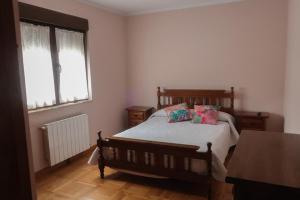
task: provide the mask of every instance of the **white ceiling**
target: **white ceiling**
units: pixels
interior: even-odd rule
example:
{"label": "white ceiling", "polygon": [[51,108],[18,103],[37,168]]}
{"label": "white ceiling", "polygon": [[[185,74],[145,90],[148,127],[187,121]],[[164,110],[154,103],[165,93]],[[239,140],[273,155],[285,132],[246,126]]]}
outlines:
{"label": "white ceiling", "polygon": [[165,11],[172,10],[194,7],[210,5],[221,4],[235,2],[242,0],[79,0],[81,2],[100,7],[113,11],[113,12],[125,15],[136,15],[149,13]]}

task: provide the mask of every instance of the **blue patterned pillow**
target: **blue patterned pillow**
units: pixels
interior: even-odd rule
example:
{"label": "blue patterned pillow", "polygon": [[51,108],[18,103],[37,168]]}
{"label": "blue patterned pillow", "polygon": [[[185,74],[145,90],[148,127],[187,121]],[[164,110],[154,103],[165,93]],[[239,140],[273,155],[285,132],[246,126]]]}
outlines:
{"label": "blue patterned pillow", "polygon": [[168,122],[171,123],[179,122],[184,121],[190,120],[192,118],[191,113],[188,109],[178,109],[180,110],[175,110],[169,113],[168,118]]}

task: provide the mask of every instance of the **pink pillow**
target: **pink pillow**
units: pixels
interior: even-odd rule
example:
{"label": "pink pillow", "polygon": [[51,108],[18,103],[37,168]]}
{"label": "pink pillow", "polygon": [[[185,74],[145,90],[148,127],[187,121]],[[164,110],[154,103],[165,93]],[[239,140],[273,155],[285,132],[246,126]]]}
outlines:
{"label": "pink pillow", "polygon": [[199,106],[195,105],[194,107],[194,111],[192,121],[194,123],[207,124],[216,125],[218,121],[218,110],[216,107],[212,106]]}

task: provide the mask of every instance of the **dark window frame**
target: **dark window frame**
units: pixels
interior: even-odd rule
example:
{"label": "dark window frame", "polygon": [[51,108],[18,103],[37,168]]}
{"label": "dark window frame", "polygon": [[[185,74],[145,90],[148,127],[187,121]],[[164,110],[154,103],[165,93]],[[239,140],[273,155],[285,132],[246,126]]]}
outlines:
{"label": "dark window frame", "polygon": [[[87,53],[87,43],[88,21],[85,19],[57,12],[23,3],[19,3],[20,15],[20,22],[28,23],[36,25],[49,27],[50,33],[50,50],[52,63],[53,75],[54,79],[55,97],[55,104],[48,106],[43,106],[27,110],[31,111],[40,110],[58,106],[77,103],[84,102],[90,100],[91,96],[89,88],[90,85],[88,64]],[[73,101],[63,102],[65,103],[60,102],[60,87],[59,60],[57,47],[56,38],[55,28],[57,28],[76,32],[83,33],[83,37],[85,64],[86,76],[87,86],[88,98],[84,99],[80,99]],[[48,16],[45,19],[44,16]]]}

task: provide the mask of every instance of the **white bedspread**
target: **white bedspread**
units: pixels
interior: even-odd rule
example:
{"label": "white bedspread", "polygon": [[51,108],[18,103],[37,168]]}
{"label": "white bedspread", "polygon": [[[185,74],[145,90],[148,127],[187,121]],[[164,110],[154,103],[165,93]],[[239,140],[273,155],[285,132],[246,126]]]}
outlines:
{"label": "white bedspread", "polygon": [[[207,151],[207,143],[212,142],[213,162],[212,164],[213,168],[212,172],[214,178],[221,181],[224,181],[226,173],[226,169],[224,163],[226,157],[228,153],[229,148],[237,143],[239,136],[233,124],[232,117],[227,114],[223,114],[219,119],[221,119],[217,125],[194,124],[189,121],[174,123],[168,123],[167,118],[160,110],[151,116],[147,121],[137,126],[115,135],[117,137],[146,140],[152,141],[172,143],[180,144],[195,145],[200,147],[198,151],[201,152]],[[195,171],[195,164],[192,163],[192,170]],[[91,163],[93,158],[90,159]]]}

